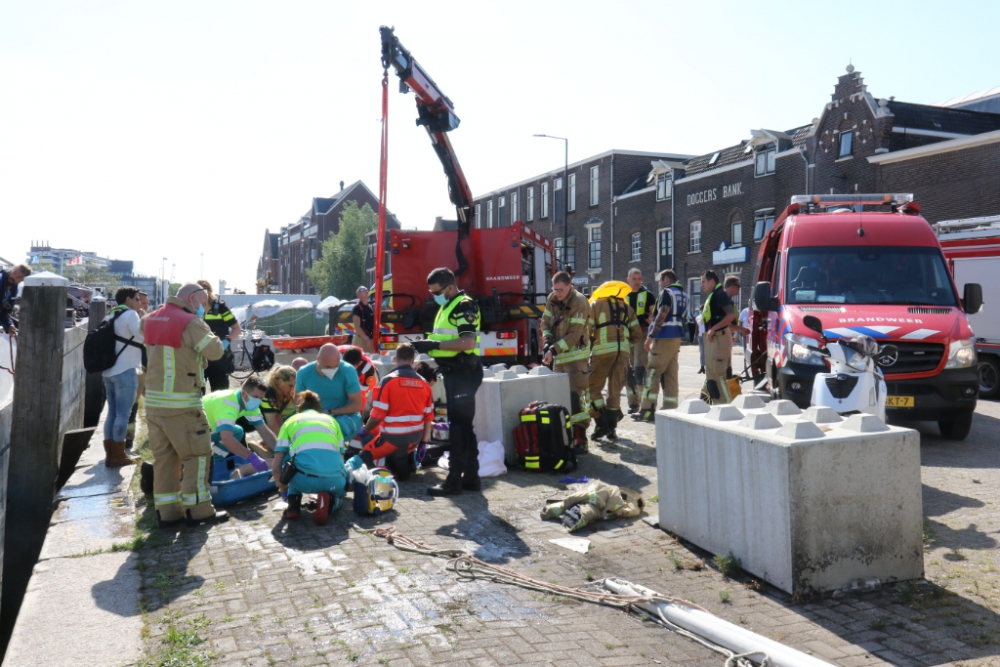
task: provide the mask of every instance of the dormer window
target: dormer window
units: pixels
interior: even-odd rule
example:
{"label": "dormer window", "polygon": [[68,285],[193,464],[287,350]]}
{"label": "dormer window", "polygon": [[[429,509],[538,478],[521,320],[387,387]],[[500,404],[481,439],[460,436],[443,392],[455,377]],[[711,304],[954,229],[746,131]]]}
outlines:
{"label": "dormer window", "polygon": [[775,173],[775,167],[776,146],[772,143],[766,145],[755,154],[755,176],[759,177]]}
{"label": "dormer window", "polygon": [[669,171],[657,175],[656,186],[656,197],[657,201],[669,200],[672,196],[672,176]]}

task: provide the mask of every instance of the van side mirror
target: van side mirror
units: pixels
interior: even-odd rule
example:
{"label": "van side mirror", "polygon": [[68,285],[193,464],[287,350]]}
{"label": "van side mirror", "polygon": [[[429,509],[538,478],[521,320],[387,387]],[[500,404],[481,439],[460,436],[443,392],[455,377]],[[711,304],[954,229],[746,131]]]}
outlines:
{"label": "van side mirror", "polygon": [[809,329],[820,334],[821,338],[823,335],[823,329],[821,321],[816,316],[808,315],[803,318],[803,324]]}
{"label": "van side mirror", "polygon": [[778,299],[771,296],[771,285],[769,281],[761,281],[756,284],[753,293],[753,298],[755,309],[762,312],[777,311],[780,307]]}
{"label": "van side mirror", "polygon": [[963,309],[969,315],[979,313],[983,306],[982,289],[980,284],[976,283],[967,283],[964,287],[964,297],[962,301]]}

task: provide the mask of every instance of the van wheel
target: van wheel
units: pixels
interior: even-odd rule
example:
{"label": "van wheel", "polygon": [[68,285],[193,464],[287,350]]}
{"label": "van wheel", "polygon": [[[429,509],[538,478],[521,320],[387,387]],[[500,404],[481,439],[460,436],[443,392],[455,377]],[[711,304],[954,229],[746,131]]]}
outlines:
{"label": "van wheel", "polygon": [[971,429],[973,414],[972,412],[966,412],[956,419],[947,421],[939,421],[938,423],[941,434],[944,438],[955,440],[963,440],[968,436]]}
{"label": "van wheel", "polygon": [[1000,393],[1000,363],[995,357],[988,356],[980,358],[978,366],[979,378],[979,394],[981,398],[989,399],[996,398]]}

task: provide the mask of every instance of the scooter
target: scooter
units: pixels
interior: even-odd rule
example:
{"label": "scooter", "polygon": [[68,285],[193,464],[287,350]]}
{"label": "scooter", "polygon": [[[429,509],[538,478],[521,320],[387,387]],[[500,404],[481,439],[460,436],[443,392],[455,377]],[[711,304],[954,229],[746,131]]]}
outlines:
{"label": "scooter", "polygon": [[887,420],[885,410],[887,391],[883,374],[877,363],[877,359],[882,356],[897,356],[899,351],[892,345],[886,345],[880,349],[878,344],[871,336],[862,335],[855,338],[828,340],[824,333],[821,321],[816,316],[807,316],[802,320],[805,326],[820,335],[821,347],[810,346],[829,361],[831,372],[815,374],[810,405],[828,407],[840,414],[866,413],[878,416],[883,421]]}

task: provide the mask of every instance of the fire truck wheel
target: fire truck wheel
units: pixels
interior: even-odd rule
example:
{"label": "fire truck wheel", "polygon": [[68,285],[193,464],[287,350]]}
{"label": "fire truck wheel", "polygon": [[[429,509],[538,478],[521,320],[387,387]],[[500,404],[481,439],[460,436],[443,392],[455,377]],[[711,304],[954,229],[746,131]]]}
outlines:
{"label": "fire truck wheel", "polygon": [[972,412],[965,412],[955,420],[943,421],[939,421],[938,423],[941,434],[944,438],[952,440],[964,440],[968,435],[971,429],[973,414]]}
{"label": "fire truck wheel", "polygon": [[979,359],[978,369],[979,373],[980,394],[980,398],[989,399],[993,399],[1000,395],[1000,364],[996,357],[988,356],[984,356]]}

